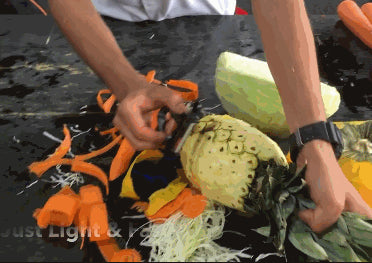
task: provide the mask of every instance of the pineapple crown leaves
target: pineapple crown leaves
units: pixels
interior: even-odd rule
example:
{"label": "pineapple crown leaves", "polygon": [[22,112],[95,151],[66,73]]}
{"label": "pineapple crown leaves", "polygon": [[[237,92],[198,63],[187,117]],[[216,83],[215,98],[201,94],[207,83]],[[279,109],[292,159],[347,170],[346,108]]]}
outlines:
{"label": "pineapple crown leaves", "polygon": [[257,174],[256,180],[252,186],[252,190],[245,200],[245,208],[256,213],[264,213],[268,219],[270,224],[255,231],[267,237],[269,242],[273,242],[279,252],[284,252],[284,245],[286,238],[295,247],[307,256],[309,260],[316,261],[372,261],[372,220],[360,215],[354,213],[344,212],[336,223],[326,232],[319,235],[313,232],[297,215],[298,210],[313,208],[316,206],[309,197],[304,178],[306,167],[296,173],[296,166],[291,164],[288,168],[278,165],[272,160],[268,161],[260,162],[256,170]]}

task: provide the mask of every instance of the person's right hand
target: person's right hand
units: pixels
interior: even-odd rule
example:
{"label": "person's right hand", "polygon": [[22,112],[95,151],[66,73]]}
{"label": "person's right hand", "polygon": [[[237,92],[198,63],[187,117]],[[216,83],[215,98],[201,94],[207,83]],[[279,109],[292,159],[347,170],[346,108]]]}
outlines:
{"label": "person's right hand", "polygon": [[168,107],[170,111],[177,114],[181,114],[185,111],[185,107],[183,99],[168,88],[164,86],[156,84],[150,84],[144,80],[137,86],[129,90],[119,104],[113,123],[131,144],[136,150],[151,149],[158,148],[165,138],[172,133],[176,125],[175,121],[171,118],[170,114],[167,114],[166,119],[166,124],[164,132],[156,131],[151,127],[152,112],[164,106]]}

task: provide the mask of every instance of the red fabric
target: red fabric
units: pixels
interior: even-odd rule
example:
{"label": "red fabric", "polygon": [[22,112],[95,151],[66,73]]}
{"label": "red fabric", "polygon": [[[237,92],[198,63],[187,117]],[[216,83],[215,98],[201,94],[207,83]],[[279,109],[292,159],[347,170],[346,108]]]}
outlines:
{"label": "red fabric", "polygon": [[248,15],[248,12],[245,10],[241,8],[237,7],[236,7],[235,11],[235,15]]}

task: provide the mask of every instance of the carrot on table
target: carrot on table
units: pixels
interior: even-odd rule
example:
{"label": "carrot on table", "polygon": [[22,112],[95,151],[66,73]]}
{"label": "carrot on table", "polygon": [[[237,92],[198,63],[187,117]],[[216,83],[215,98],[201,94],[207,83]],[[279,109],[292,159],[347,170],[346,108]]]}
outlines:
{"label": "carrot on table", "polygon": [[86,162],[79,160],[73,160],[71,167],[71,171],[77,172],[84,173],[88,175],[96,177],[99,180],[103,183],[106,189],[106,192],[108,195],[109,191],[109,185],[106,173],[100,168],[97,166],[91,163]]}
{"label": "carrot on table", "polygon": [[137,250],[133,249],[123,249],[115,253],[114,254],[110,261],[111,262],[141,262],[142,260],[142,258],[140,254]]}
{"label": "carrot on table", "polygon": [[372,3],[367,3],[363,5],[362,5],[361,9],[362,11],[371,23],[372,23]]}
{"label": "carrot on table", "polygon": [[372,25],[366,16],[355,2],[351,0],[345,0],[338,5],[337,11],[340,18],[343,22],[347,28],[348,28],[365,44],[372,49]]}
{"label": "carrot on table", "polygon": [[86,154],[80,155],[75,156],[75,160],[87,160],[95,157],[105,153],[115,146],[118,142],[119,143],[122,138],[122,135],[120,135],[117,137],[112,141],[108,144],[102,148],[91,152]]}
{"label": "carrot on table", "polygon": [[68,159],[62,159],[67,153],[70,149],[71,145],[71,135],[66,125],[64,125],[63,131],[65,136],[64,140],[61,142],[60,146],[56,149],[54,153],[47,158],[46,160],[32,163],[28,168],[30,172],[34,173],[39,177],[45,172],[52,167],[58,164],[69,164],[69,163]]}
{"label": "carrot on table", "polygon": [[112,181],[119,177],[120,175],[124,173],[127,168],[129,167],[131,159],[135,153],[135,149],[133,147],[127,139],[123,139],[121,143],[117,153],[114,158],[111,164],[110,171],[109,180]]}
{"label": "carrot on table", "polygon": [[111,262],[112,257],[119,251],[120,251],[120,249],[115,239],[111,237],[112,238],[106,239],[108,240],[98,241],[96,242],[97,246],[106,262]]}

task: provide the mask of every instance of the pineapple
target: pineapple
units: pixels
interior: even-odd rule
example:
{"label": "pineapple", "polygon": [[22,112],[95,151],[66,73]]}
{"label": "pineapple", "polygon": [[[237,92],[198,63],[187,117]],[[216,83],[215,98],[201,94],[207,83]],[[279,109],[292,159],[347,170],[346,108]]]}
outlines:
{"label": "pineapple", "polygon": [[195,125],[191,134],[186,140],[180,152],[180,157],[186,176],[192,186],[198,189],[209,199],[249,214],[265,214],[271,224],[255,230],[261,234],[268,237],[274,244],[279,252],[285,253],[284,242],[288,239],[291,244],[305,254],[312,261],[372,261],[372,220],[353,213],[344,213],[335,225],[331,227],[327,233],[322,235],[317,235],[304,223],[297,216],[298,209],[313,208],[314,204],[309,197],[305,187],[304,175],[306,167],[297,172],[294,164],[288,164],[283,153],[277,144],[264,134],[249,124],[226,115],[209,115],[204,117]]}

